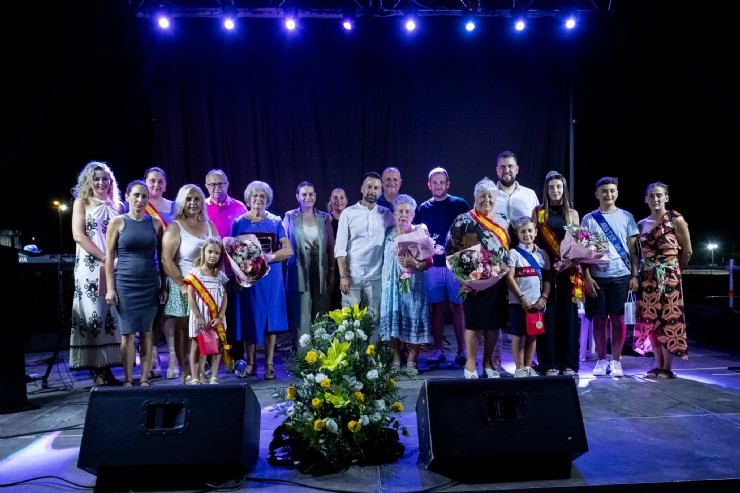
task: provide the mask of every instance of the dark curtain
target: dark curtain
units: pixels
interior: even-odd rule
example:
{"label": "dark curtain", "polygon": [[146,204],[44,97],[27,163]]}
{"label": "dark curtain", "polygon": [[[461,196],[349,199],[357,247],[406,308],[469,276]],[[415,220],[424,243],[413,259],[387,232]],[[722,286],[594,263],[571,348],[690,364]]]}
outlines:
{"label": "dark curtain", "polygon": [[224,169],[230,178],[232,195],[241,198],[248,182],[258,179],[270,183],[276,194],[270,210],[278,214],[296,206],[295,187],[303,180],[314,182],[319,197],[318,206],[323,210],[333,187],[345,187],[351,203],[358,199],[363,172],[397,166],[403,177],[402,191],[421,201],[429,197],[426,185],[428,171],[438,165],[448,169],[452,182],[451,192],[472,201],[473,184],[486,175],[495,180],[495,159],[500,150],[510,149],[520,157],[520,182],[540,192],[543,175],[550,169],[567,170],[570,40],[559,38],[545,20],[540,35],[515,36],[503,21],[486,19],[487,27],[465,37],[457,19],[425,17],[421,31],[409,36],[400,30],[400,18],[360,18],[359,28],[349,35],[341,31],[338,20],[302,19],[298,33],[288,34],[275,19],[240,19],[238,34],[226,35],[214,19],[179,18],[175,34],[165,35],[154,31],[149,21],[138,21],[149,101],[155,123],[154,162],[167,170],[171,186],[167,196],[174,199],[177,187],[185,183],[203,184],[205,173],[214,166]]}

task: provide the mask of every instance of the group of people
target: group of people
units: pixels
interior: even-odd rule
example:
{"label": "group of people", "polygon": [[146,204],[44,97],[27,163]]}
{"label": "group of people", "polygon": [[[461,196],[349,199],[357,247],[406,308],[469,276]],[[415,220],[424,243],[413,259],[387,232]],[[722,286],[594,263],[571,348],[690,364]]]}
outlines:
{"label": "group of people", "polygon": [[[668,186],[658,181],[648,186],[644,200],[652,213],[637,223],[631,213],[617,207],[618,181],[614,176],[598,179],[594,192],[600,206],[582,218],[572,206],[565,177],[557,171],[545,176],[541,203],[535,191],[518,183],[519,164],[513,151],[499,153],[496,164],[497,183],[485,176],[474,187],[472,208],[465,199],[449,194],[450,180],[447,170],[437,166],[428,173],[429,199],[419,204],[401,191],[401,172],[394,167],[364,174],[358,203],[350,204],[344,188],[333,189],[325,212],[318,209],[315,185],[305,180],[295,188],[298,207],[279,216],[269,211],[274,192],[268,183],[253,180],[244,191],[244,202],[228,195],[229,180],[222,169],[209,170],[205,178],[208,199],[197,184],[182,185],[174,201],[165,199],[166,173],[160,168],[147,169],[143,178],[128,184],[122,201],[113,170],[97,160],[84,166],[72,191],[75,197],[72,224],[76,253],[70,356],[70,369],[91,370],[96,385],[132,385],[137,340],[141,366],[140,386],[162,375],[156,345],[164,334],[169,350],[167,378],[181,378],[184,384],[217,383],[223,348],[233,344],[233,357],[244,357],[246,364],[235,371],[240,378],[257,376],[256,345],[264,345],[264,379],[275,379],[274,355],[278,333],[288,333],[294,347],[318,316],[340,307],[366,306],[375,326],[373,337],[392,348],[394,366],[415,375],[422,345],[432,345],[428,365],[446,362],[443,332],[448,307],[456,341],[455,361],[463,367],[463,378],[501,377],[501,330],[509,331],[516,377],[578,374],[580,321],[576,302],[584,301],[586,317],[592,322],[597,361],[592,374],[623,377],[620,359],[626,333],[622,309],[628,290],[637,293],[636,347],[644,354],[654,354],[656,365],[646,376],[671,379],[673,357],[688,358],[681,276],[692,254],[688,225],[680,213],[668,209]],[[447,257],[479,245],[509,269],[499,282],[480,290],[468,289],[448,269]],[[267,274],[248,289],[238,285],[222,238],[255,235],[270,266]],[[576,263],[559,256],[567,225],[603,232],[610,242],[607,264]],[[421,235],[437,243],[434,254],[397,253],[398,239]],[[202,355],[198,336],[210,331],[218,333],[222,351]],[[545,331],[534,336],[527,329],[527,313],[541,315]],[[115,379],[110,368],[123,366],[124,382]],[[482,339],[482,373],[477,372]],[[612,360],[606,361],[610,334]]]}

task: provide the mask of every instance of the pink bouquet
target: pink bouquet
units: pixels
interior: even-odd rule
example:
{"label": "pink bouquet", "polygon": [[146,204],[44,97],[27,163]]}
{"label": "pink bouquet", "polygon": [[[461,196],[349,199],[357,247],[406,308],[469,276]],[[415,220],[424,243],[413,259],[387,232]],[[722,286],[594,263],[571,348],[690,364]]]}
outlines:
{"label": "pink bouquet", "polygon": [[272,255],[264,253],[257,237],[252,234],[246,234],[235,237],[225,237],[223,240],[224,246],[227,256],[227,260],[233,271],[236,279],[239,284],[244,287],[250,287],[269,272],[270,268],[268,262],[272,259]]}
{"label": "pink bouquet", "polygon": [[448,256],[446,260],[448,267],[457,280],[461,282],[461,288],[459,296],[464,299],[468,293],[484,290],[494,285],[506,275],[510,269],[501,258],[484,249],[480,244]]}
{"label": "pink bouquet", "polygon": [[[560,245],[560,251],[561,257],[564,261],[574,263],[598,264],[603,265],[608,263],[609,243],[605,235],[599,231],[592,231],[580,226],[567,225],[563,227],[568,231]],[[559,265],[554,266],[557,270]]]}
{"label": "pink bouquet", "polygon": [[[393,251],[397,258],[400,259],[406,256],[410,256],[420,261],[428,259],[435,255],[444,253],[443,247],[435,243],[435,238],[430,237],[427,230],[422,227],[412,232],[398,235],[394,238]],[[410,292],[410,279],[412,270],[407,268],[401,267],[402,273],[398,280],[399,288],[399,293]]]}

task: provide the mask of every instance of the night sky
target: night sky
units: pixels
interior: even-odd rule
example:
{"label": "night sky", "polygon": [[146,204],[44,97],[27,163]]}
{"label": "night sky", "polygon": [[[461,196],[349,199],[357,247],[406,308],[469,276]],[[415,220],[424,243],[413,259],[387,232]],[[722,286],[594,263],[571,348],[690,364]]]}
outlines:
{"label": "night sky", "polygon": [[[575,206],[582,216],[599,205],[593,195],[593,182],[602,175],[618,175],[621,183],[618,205],[632,212],[638,220],[649,213],[643,201],[645,184],[659,179],[671,185],[671,207],[683,213],[689,223],[695,252],[692,264],[709,264],[708,242],[719,243],[714,259],[719,263],[738,256],[738,216],[733,178],[740,135],[740,102],[736,64],[739,33],[732,15],[686,8],[673,1],[614,1],[621,27],[595,36],[611,36],[607,51],[602,43],[595,43],[601,54],[582,47],[583,59],[575,64],[580,76],[574,90]],[[118,45],[106,47],[110,29],[125,31],[136,21],[126,15],[127,1],[78,1],[31,7],[20,1],[4,7],[0,48],[4,64],[3,137],[0,141],[0,173],[9,193],[0,220],[0,228],[21,229],[23,245],[34,242],[47,253],[74,252],[68,214],[62,217],[63,243],[60,247],[58,215],[51,202],[56,199],[71,202],[70,190],[80,169],[92,159],[136,163],[137,173],[149,166],[153,157],[152,118],[134,53]],[[429,194],[422,186],[405,180],[403,191],[423,200]],[[125,92],[141,93],[141,103],[121,105],[116,95]],[[32,13],[38,16],[36,23],[20,27]],[[595,58],[605,62],[597,66],[583,66]],[[470,190],[454,190],[470,201]],[[540,195],[541,182],[528,184]],[[174,199],[176,187],[172,187],[167,197]]]}

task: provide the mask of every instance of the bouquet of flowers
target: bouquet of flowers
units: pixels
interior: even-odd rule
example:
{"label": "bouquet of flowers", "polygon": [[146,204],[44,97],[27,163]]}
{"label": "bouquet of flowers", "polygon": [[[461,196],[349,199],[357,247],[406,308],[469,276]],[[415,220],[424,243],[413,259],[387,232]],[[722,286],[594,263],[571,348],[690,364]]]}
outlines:
{"label": "bouquet of flowers", "polygon": [[504,277],[510,269],[499,256],[495,256],[479,244],[448,256],[446,260],[448,267],[456,279],[461,282],[461,289],[458,296],[464,299],[469,293],[486,289],[492,286]]}
{"label": "bouquet of flowers", "polygon": [[264,253],[257,237],[252,234],[247,234],[234,237],[225,237],[223,240],[224,248],[227,255],[227,261],[230,265],[237,281],[242,287],[250,287],[269,272],[270,268],[268,262],[272,259],[272,255]]}
{"label": "bouquet of flowers", "polygon": [[[567,232],[560,246],[560,253],[565,265],[569,262],[574,263],[599,264],[603,265],[608,263],[609,242],[603,232],[599,231],[591,231],[584,227],[571,225],[567,225],[563,227]],[[560,270],[561,266],[556,262],[555,269]]]}
{"label": "bouquet of flowers", "polygon": [[[426,229],[420,228],[412,232],[398,235],[394,238],[393,247],[393,251],[396,257],[400,259],[408,255],[420,261],[428,259],[435,255],[444,253],[443,247],[435,243],[435,238],[430,237]],[[404,293],[410,292],[410,277],[413,270],[401,267],[402,273],[398,280],[399,292]]]}
{"label": "bouquet of flowers", "polygon": [[269,464],[276,466],[296,466],[301,472],[317,476],[346,470],[352,465],[368,465],[394,462],[403,455],[405,448],[400,442],[398,430],[406,437],[409,431],[396,419],[404,409],[395,379],[399,371],[392,366],[392,352],[385,344],[378,347],[368,343],[372,328],[372,320],[366,308],[361,309],[356,305],[352,308],[343,308],[318,317],[311,326],[308,334],[301,336],[298,350],[288,370],[299,382],[277,390],[275,396],[278,401],[273,410],[286,419],[275,430],[270,447]]}

